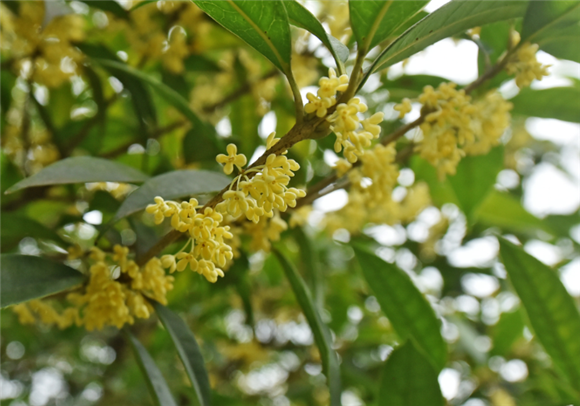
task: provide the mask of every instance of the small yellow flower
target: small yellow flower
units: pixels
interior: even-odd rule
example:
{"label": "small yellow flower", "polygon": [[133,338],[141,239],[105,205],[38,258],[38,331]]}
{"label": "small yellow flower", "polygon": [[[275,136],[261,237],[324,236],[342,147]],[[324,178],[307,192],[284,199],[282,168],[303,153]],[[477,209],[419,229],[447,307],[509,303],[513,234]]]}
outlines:
{"label": "small yellow flower", "polygon": [[243,154],[237,154],[237,148],[235,144],[228,144],[227,149],[228,155],[220,154],[216,157],[216,161],[224,166],[224,173],[229,175],[233,172],[233,168],[234,164],[241,172],[243,166],[247,163],[247,157]]}
{"label": "small yellow flower", "polygon": [[394,108],[394,110],[399,112],[399,118],[402,118],[408,113],[412,110],[411,102],[408,98],[404,98],[401,104],[397,104]]}
{"label": "small yellow flower", "polygon": [[196,271],[198,266],[198,262],[195,257],[192,253],[180,252],[182,253],[178,253],[175,257],[180,261],[177,262],[176,269],[181,272],[182,271],[189,265],[192,271]]}

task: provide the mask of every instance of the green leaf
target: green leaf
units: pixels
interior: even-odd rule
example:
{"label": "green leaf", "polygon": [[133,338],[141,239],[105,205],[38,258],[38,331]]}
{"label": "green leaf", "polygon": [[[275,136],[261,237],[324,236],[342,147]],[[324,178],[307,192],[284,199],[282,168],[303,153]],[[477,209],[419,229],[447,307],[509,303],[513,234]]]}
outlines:
{"label": "green leaf", "polygon": [[515,341],[519,338],[523,336],[524,327],[525,327],[523,314],[520,308],[510,312],[502,313],[498,322],[494,327],[492,336],[493,346],[491,353],[493,355],[508,356]]}
{"label": "green leaf", "polygon": [[159,369],[144,346],[139,342],[140,341],[125,328],[125,333],[130,343],[139,366],[145,378],[148,387],[156,405],[161,406],[177,406],[177,405],[170,392],[167,384]]}
{"label": "green leaf", "polygon": [[[507,49],[508,43],[513,26],[513,21],[499,21],[494,23],[485,25],[481,27],[479,38],[476,42],[479,48],[478,53],[478,76],[484,74],[491,66],[497,62]],[[488,80],[484,85],[482,92],[486,89],[495,88],[499,87],[504,81],[510,78],[506,71],[502,71]]]}
{"label": "green leaf", "polygon": [[496,191],[492,191],[479,208],[476,214],[477,221],[487,225],[500,227],[504,230],[519,233],[527,233],[533,235],[540,229],[544,229],[545,225],[541,220],[528,212],[523,208],[518,198],[509,194]]}
{"label": "green leaf", "polygon": [[231,179],[220,173],[203,170],[180,170],[163,174],[149,179],[143,185],[128,196],[123,203],[116,214],[115,221],[132,214],[147,207],[147,205],[152,204],[155,197],[160,196],[166,199],[174,199],[196,195],[216,192],[221,190],[231,182]]}
{"label": "green leaf", "polygon": [[21,240],[26,237],[31,237],[37,239],[44,239],[62,243],[62,239],[57,233],[38,222],[27,217],[20,215],[11,213],[10,215],[5,215],[2,217],[0,237],[2,251],[7,251],[16,247]]}
{"label": "green leaf", "polygon": [[441,207],[444,203],[453,203],[458,206],[460,205],[454,189],[451,185],[448,178],[440,180],[438,176],[437,171],[430,163],[416,155],[411,158],[411,168],[414,172],[417,180],[422,180],[426,182],[429,187],[430,195],[433,202],[437,207]]}
{"label": "green leaf", "polygon": [[322,309],[324,304],[324,281],[321,266],[318,260],[318,254],[316,244],[304,231],[300,226],[293,229],[294,235],[294,239],[298,245],[304,270],[304,274],[309,276],[309,282],[313,296],[314,301],[318,309]]}
{"label": "green leaf", "polygon": [[438,381],[438,374],[429,361],[415,346],[412,340],[407,340],[407,342],[394,350],[385,363],[382,374],[379,392],[378,404],[382,406],[416,406],[420,405],[441,406],[445,404]]}
{"label": "green leaf", "polygon": [[552,88],[539,90],[533,90],[528,88],[524,89],[516,96],[509,100],[514,106],[512,113],[515,114],[545,118],[551,118],[573,122],[580,123],[580,87],[556,87]]}
{"label": "green leaf", "polygon": [[0,308],[57,293],[83,283],[86,277],[74,269],[60,263],[40,257],[15,254],[4,254],[0,256],[1,264]]}
{"label": "green leaf", "polygon": [[195,392],[197,401],[200,406],[210,406],[210,395],[211,391],[207,372],[204,366],[204,361],[195,337],[184,321],[176,314],[166,307],[156,302],[152,303],[160,320],[169,333],[186,370]]}
{"label": "green leaf", "polygon": [[332,341],[329,330],[322,320],[314,304],[310,293],[305,283],[294,267],[282,253],[275,249],[274,253],[280,263],[293,290],[297,300],[303,312],[312,331],[315,342],[319,350],[323,365],[323,369],[326,376],[330,391],[330,406],[340,406],[341,387],[340,380],[340,369],[337,356],[335,352],[331,347]]}
{"label": "green leaf", "polygon": [[575,389],[580,392],[580,339],[580,315],[574,302],[559,278],[558,273],[527,253],[523,249],[500,237],[500,255],[513,286],[519,297],[528,316],[529,321],[537,337],[560,371],[564,374]]}
{"label": "green leaf", "polygon": [[448,178],[451,185],[458,199],[460,208],[466,215],[469,220],[473,221],[474,216],[477,209],[485,199],[490,192],[494,190],[494,186],[498,174],[503,167],[503,147],[497,147],[492,149],[487,155],[468,156],[464,157],[458,165],[456,174]]}
{"label": "green leaf", "polygon": [[114,69],[118,71],[123,72],[150,85],[154,90],[170,104],[183,114],[187,118],[188,118],[194,127],[201,128],[211,134],[215,134],[215,129],[201,121],[197,115],[190,109],[188,101],[181,96],[180,94],[163,83],[159,80],[147,74],[124,63],[106,59],[95,58],[94,61],[105,67]]}
{"label": "green leaf", "polygon": [[400,102],[404,98],[417,98],[422,93],[425,86],[430,86],[437,88],[442,82],[448,82],[448,80],[437,76],[425,75],[405,75],[392,81],[386,80],[380,88],[388,90],[389,94],[388,102]]}
{"label": "green leaf", "polygon": [[149,178],[148,176],[135,169],[117,162],[99,158],[85,156],[81,157],[70,157],[57,162],[45,168],[39,172],[19,182],[8,189],[5,193],[12,193],[19,190],[31,187],[52,185],[107,181],[112,182],[122,182],[133,183],[142,182]]}
{"label": "green leaf", "polygon": [[316,36],[328,49],[334,58],[338,67],[343,70],[344,64],[349,56],[349,49],[337,39],[328,34],[317,18],[307,9],[295,0],[284,2],[287,11],[289,20],[291,24],[304,29]]}
{"label": "green leaf", "polygon": [[426,17],[408,30],[389,45],[379,56],[367,71],[365,77],[378,70],[383,69],[407,58],[439,40],[461,33],[471,28],[494,22],[523,16],[529,3],[522,1],[500,1],[496,0],[484,1],[464,1],[456,0],[448,3]]}
{"label": "green leaf", "polygon": [[290,68],[291,50],[291,38],[287,12],[283,1],[235,1],[231,0],[217,1],[210,1],[192,0],[196,5],[222,26],[236,35],[260,52],[284,73],[288,73]]}
{"label": "green leaf", "polygon": [[121,5],[115,1],[91,0],[80,0],[84,3],[94,8],[109,12],[119,18],[124,19],[128,19],[129,15],[127,11]]}
{"label": "green leaf", "polygon": [[365,53],[386,39],[408,20],[418,13],[429,1],[400,1],[368,0],[366,1],[349,1],[350,18],[353,31],[360,49]]}
{"label": "green leaf", "polygon": [[418,348],[426,354],[433,365],[437,370],[441,370],[446,363],[447,355],[447,347],[440,333],[441,325],[433,309],[427,300],[414,284],[408,274],[397,267],[384,261],[361,245],[352,244],[365,278],[371,290],[376,297],[383,311],[391,322],[398,335],[404,340],[408,338],[413,339]]}
{"label": "green leaf", "polygon": [[541,49],[559,58],[569,59],[580,63],[580,53],[578,50],[577,42],[580,35],[580,2],[574,1],[531,1],[524,19],[522,33],[522,42],[528,41],[539,45]]}

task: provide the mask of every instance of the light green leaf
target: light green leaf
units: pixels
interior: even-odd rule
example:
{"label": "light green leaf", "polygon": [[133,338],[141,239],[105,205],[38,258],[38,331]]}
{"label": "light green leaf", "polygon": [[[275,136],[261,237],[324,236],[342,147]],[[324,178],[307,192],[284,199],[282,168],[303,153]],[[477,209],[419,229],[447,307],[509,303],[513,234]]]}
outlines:
{"label": "light green leaf", "polygon": [[39,257],[15,254],[4,254],[0,256],[1,266],[0,307],[4,307],[15,304],[57,293],[83,283],[86,278],[83,274],[61,263]]}
{"label": "light green leaf", "polygon": [[130,333],[128,329],[124,329],[126,336],[130,343],[139,366],[145,378],[145,380],[156,405],[161,406],[177,406],[177,405],[171,394],[168,386],[160,371],[152,358],[145,348],[134,335]]}
{"label": "light green leaf", "polygon": [[439,207],[446,203],[453,203],[459,206],[459,201],[452,186],[451,185],[448,178],[441,180],[438,177],[437,171],[430,163],[416,155],[411,158],[411,168],[414,172],[417,180],[422,180],[426,182],[429,187],[430,196],[436,206]]}
{"label": "light green leaf", "polygon": [[322,320],[314,304],[310,293],[305,283],[294,267],[283,254],[277,250],[273,250],[284,271],[299,304],[303,312],[312,331],[315,342],[319,350],[323,365],[323,369],[326,376],[330,391],[330,406],[340,406],[341,402],[340,398],[341,394],[340,374],[340,370],[336,353],[331,346],[332,341],[329,330]]}
{"label": "light green leaf", "polygon": [[425,86],[431,86],[435,88],[444,82],[448,82],[448,80],[440,77],[428,75],[404,75],[392,81],[386,79],[380,89],[386,89],[389,93],[388,102],[401,102],[403,98],[418,98],[421,93],[422,93]]}
{"label": "light green leaf", "polygon": [[535,235],[538,228],[543,229],[546,227],[541,220],[528,212],[523,208],[518,198],[509,194],[496,191],[492,191],[479,208],[476,213],[477,221],[490,226],[496,226],[508,231],[519,233],[527,233]]}
{"label": "light green leaf", "polygon": [[516,96],[509,100],[515,105],[511,113],[516,114],[545,118],[553,118],[566,121],[580,123],[580,87],[556,87],[552,88],[539,90],[533,90],[528,88],[524,89]]}
{"label": "light green leaf", "polygon": [[513,286],[520,299],[529,319],[529,323],[546,351],[550,355],[556,366],[568,379],[576,391],[580,392],[580,329],[580,315],[573,300],[559,278],[558,273],[527,253],[523,249],[500,237],[500,255]]}
{"label": "light green leaf", "polygon": [[365,278],[371,290],[377,299],[383,311],[389,319],[398,335],[404,340],[408,338],[413,339],[418,348],[426,354],[433,365],[437,370],[441,370],[447,362],[447,347],[440,333],[441,325],[433,309],[425,297],[417,288],[408,275],[397,267],[382,260],[363,246],[352,244]]}
{"label": "light green leaf", "polygon": [[239,37],[260,52],[284,73],[288,73],[291,59],[291,38],[287,12],[283,1],[235,1],[231,0],[217,1],[210,1],[192,0],[196,5],[221,25]]}
{"label": "light green leaf", "polygon": [[458,165],[456,174],[448,178],[450,183],[454,190],[459,202],[460,208],[466,215],[469,220],[473,221],[474,216],[477,209],[485,199],[489,193],[493,191],[497,176],[503,167],[503,147],[497,147],[492,149],[487,155],[468,156],[464,157]]}
{"label": "light green leaf", "polygon": [[541,49],[559,58],[569,59],[580,63],[580,53],[578,50],[578,39],[580,36],[580,3],[574,0],[570,1],[541,1],[531,1],[528,9],[524,18],[522,33],[522,42],[528,42],[535,43],[539,45]]}
{"label": "light green leaf", "polygon": [[311,289],[314,301],[318,309],[322,309],[324,304],[324,281],[321,266],[318,260],[318,254],[316,244],[304,231],[300,226],[293,229],[294,235],[294,239],[298,245],[304,270],[304,274],[308,276]]}
{"label": "light green leaf", "polygon": [[338,67],[343,70],[344,64],[348,58],[349,54],[349,49],[337,39],[328,34],[322,25],[314,15],[307,9],[295,0],[291,0],[284,3],[288,13],[289,20],[291,24],[304,29],[310,32],[314,35],[326,46],[333,56]]}
{"label": "light green leaf", "polygon": [[215,129],[201,121],[197,115],[192,111],[187,100],[183,98],[180,94],[163,83],[159,80],[147,74],[124,63],[119,62],[107,59],[93,58],[92,60],[104,67],[112,68],[125,73],[150,85],[158,94],[179,111],[191,122],[194,127],[202,128],[210,133],[210,134],[215,133]]}
{"label": "light green leaf", "polygon": [[386,361],[383,369],[379,391],[378,404],[382,406],[417,406],[422,405],[441,406],[445,404],[438,381],[438,374],[429,361],[415,346],[412,340],[408,340],[405,344],[395,349]]}
{"label": "light green leaf", "polygon": [[367,71],[366,76],[373,72],[383,69],[407,58],[428,46],[440,40],[463,32],[471,28],[494,22],[524,16],[528,3],[524,1],[500,1],[496,0],[484,1],[468,1],[454,0],[430,14],[400,36],[383,51]]}
{"label": "light green leaf", "polygon": [[160,320],[169,333],[181,359],[194,389],[197,401],[200,406],[209,406],[211,392],[208,375],[204,365],[204,360],[194,335],[183,320],[176,314],[166,307],[156,302],[152,303]]}
{"label": "light green leaf", "polygon": [[174,199],[196,195],[216,192],[221,190],[231,182],[231,179],[220,173],[203,170],[180,170],[163,174],[149,179],[143,185],[128,196],[123,203],[116,214],[114,219],[115,221],[141,210],[145,209],[147,205],[152,204],[155,197],[160,196],[166,199]]}
{"label": "light green leaf", "polygon": [[45,168],[39,172],[15,184],[5,192],[6,194],[30,187],[91,182],[117,182],[138,183],[147,180],[148,176],[135,169],[120,163],[100,158],[90,157],[73,157],[64,159],[53,164]]}
{"label": "light green leaf", "polygon": [[349,1],[350,18],[353,31],[359,47],[365,54],[375,46],[386,39],[408,20],[418,13],[429,1],[406,1],[378,0],[356,1]]}
{"label": "light green leaf", "polygon": [[522,310],[519,308],[514,311],[502,313],[498,322],[494,327],[492,337],[493,347],[490,353],[493,355],[508,356],[515,341],[519,338],[523,336],[524,327],[525,327],[523,314]]}

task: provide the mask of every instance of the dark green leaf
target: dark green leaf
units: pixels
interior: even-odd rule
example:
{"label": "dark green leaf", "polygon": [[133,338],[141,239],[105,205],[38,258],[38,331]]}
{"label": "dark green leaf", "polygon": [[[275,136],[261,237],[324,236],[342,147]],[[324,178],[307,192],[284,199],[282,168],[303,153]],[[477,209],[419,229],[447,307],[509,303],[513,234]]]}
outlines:
{"label": "dark green leaf", "polygon": [[71,157],[57,162],[45,168],[39,172],[19,182],[7,190],[5,193],[11,193],[24,188],[39,186],[93,182],[103,182],[101,181],[135,183],[144,181],[149,177],[141,172],[135,169],[116,162],[105,159],[85,156],[86,157]]}
{"label": "dark green leaf", "polygon": [[1,262],[1,285],[0,306],[3,308],[7,306],[19,303],[57,293],[83,283],[86,277],[74,269],[63,264],[40,257],[14,254],[4,254],[0,256]]}
{"label": "dark green leaf", "polygon": [[128,196],[119,209],[115,217],[115,221],[146,208],[148,204],[153,204],[154,197],[159,196],[165,199],[172,199],[196,195],[216,192],[222,189],[230,183],[231,179],[224,175],[219,173],[202,170],[180,170],[163,174],[147,180],[143,185]]}
{"label": "dark green leaf", "polygon": [[192,54],[183,60],[184,66],[186,72],[209,72],[216,73],[222,71],[222,70],[218,64],[202,55]]}
{"label": "dark green leaf", "polygon": [[573,122],[580,123],[580,87],[556,87],[552,88],[539,90],[533,90],[528,88],[524,89],[515,97],[509,100],[514,104],[513,113],[527,116],[531,116],[545,118],[551,118]]}
{"label": "dark green leaf", "polygon": [[524,327],[525,327],[523,314],[520,308],[510,312],[502,313],[498,322],[494,327],[492,336],[493,346],[491,353],[493,355],[508,356],[511,348],[517,339],[523,336]]}
{"label": "dark green leaf", "polygon": [[447,357],[447,347],[440,333],[441,325],[433,309],[425,297],[417,288],[407,274],[397,267],[382,260],[363,246],[352,244],[365,278],[370,288],[377,299],[383,311],[389,319],[398,335],[404,340],[408,338],[413,339],[418,348],[426,354],[433,365],[437,370],[441,370],[445,365]]}
{"label": "dark green leaf", "polygon": [[318,38],[329,50],[333,56],[338,67],[343,67],[343,63],[348,59],[349,53],[349,49],[337,39],[328,34],[327,33],[322,25],[314,15],[297,1],[293,0],[285,2],[285,4],[290,22],[290,23],[296,26],[304,29],[310,32]]}
{"label": "dark green leaf", "polygon": [[[480,76],[486,72],[493,64],[497,62],[507,49],[508,42],[513,25],[513,21],[501,21],[482,26],[479,37],[479,41],[476,42],[479,48],[478,53],[478,75]],[[484,85],[486,89],[492,88],[500,86],[502,82],[509,78],[507,72],[502,71],[489,80]]]}
{"label": "dark green leaf", "polygon": [[[2,69],[0,73],[0,81],[1,79],[0,88],[0,106],[3,116],[8,111],[12,102],[12,90],[16,82],[16,77],[10,70],[6,69]],[[9,4],[7,2],[2,4]]]}
{"label": "dark green leaf", "polygon": [[139,70],[120,62],[106,59],[94,59],[96,62],[105,67],[122,72],[148,84],[152,86],[155,91],[169,103],[190,120],[194,127],[202,128],[210,133],[216,133],[212,126],[209,126],[202,122],[196,114],[190,109],[188,101],[185,99],[178,93],[157,79]]}
{"label": "dark green leaf", "polygon": [[192,0],[195,4],[221,25],[239,37],[260,52],[284,73],[289,73],[291,54],[291,40],[288,16],[283,1],[234,1],[230,0],[220,1],[210,1]]}
{"label": "dark green leaf", "polygon": [[559,58],[569,59],[580,63],[580,54],[577,41],[580,36],[580,3],[577,1],[531,1],[523,22],[522,41],[525,42],[537,43],[543,50]]}
{"label": "dark green leaf", "polygon": [[26,237],[30,237],[38,239],[42,239],[51,240],[57,242],[62,242],[62,240],[56,232],[29,218],[16,214],[11,214],[2,216],[0,239],[3,252],[15,248],[21,240]]}
{"label": "dark green leaf", "polygon": [[538,228],[544,228],[543,222],[539,219],[525,210],[518,199],[510,194],[493,191],[485,200],[479,208],[476,215],[478,221],[491,226],[496,226],[508,231],[520,233],[529,233],[535,235]]}
{"label": "dark green leaf", "polygon": [[324,293],[323,278],[321,266],[318,261],[317,248],[315,243],[304,231],[301,227],[296,227],[294,230],[294,238],[299,247],[303,266],[304,268],[304,274],[308,276],[311,289],[313,293],[313,298],[315,303],[318,307],[318,309],[322,309],[324,304]]}
{"label": "dark green leaf", "polygon": [[580,339],[580,315],[573,300],[559,278],[558,273],[527,253],[523,249],[500,237],[500,255],[513,286],[519,297],[537,337],[553,360],[558,369],[564,374],[575,389],[580,392]]}
{"label": "dark green leaf", "polygon": [[365,53],[387,38],[408,20],[418,13],[429,1],[416,1],[368,0],[366,1],[349,1],[350,18],[353,31],[360,49]]}
{"label": "dark green leaf", "polygon": [[439,207],[446,203],[453,203],[459,206],[459,202],[454,189],[451,185],[448,178],[443,180],[440,180],[437,174],[437,170],[427,161],[415,155],[411,159],[411,168],[414,172],[417,180],[425,181],[429,187],[430,194],[434,204]]}
{"label": "dark green leaf", "polygon": [[156,405],[161,406],[177,406],[177,405],[170,392],[167,384],[159,369],[144,346],[140,343],[138,339],[125,329],[126,336],[130,343],[139,366],[145,378],[148,387]]}
{"label": "dark green leaf", "polygon": [[425,86],[431,86],[435,88],[444,82],[448,82],[448,80],[440,77],[428,75],[406,75],[392,81],[385,81],[381,88],[389,91],[389,102],[400,102],[404,98],[417,98],[422,93]]}
{"label": "dark green leaf", "polygon": [[473,220],[476,211],[485,199],[489,193],[493,191],[497,176],[503,167],[503,147],[497,147],[492,149],[487,155],[468,156],[464,157],[458,165],[456,174],[448,178],[451,185],[452,186],[460,204],[460,208],[466,215],[469,220]]}
{"label": "dark green leaf", "polygon": [[383,69],[409,57],[441,39],[462,33],[468,29],[497,21],[520,17],[524,15],[528,3],[523,1],[500,1],[494,0],[478,2],[474,1],[460,1],[456,0],[448,3],[426,17],[408,30],[387,47],[369,68],[367,74]]}
{"label": "dark green leaf", "polygon": [[128,19],[129,16],[127,10],[120,6],[120,4],[115,1],[91,0],[80,0],[84,3],[94,8],[109,12],[119,18],[124,19]]}
{"label": "dark green leaf", "polygon": [[311,329],[323,363],[323,369],[329,383],[330,393],[330,406],[340,406],[341,387],[340,380],[340,371],[337,356],[335,352],[331,347],[332,341],[328,328],[322,320],[312,300],[311,295],[302,279],[294,267],[283,254],[276,250],[273,251],[281,265]]}
{"label": "dark green leaf", "polygon": [[438,381],[438,374],[429,361],[415,346],[410,339],[405,344],[395,349],[385,363],[379,389],[379,406],[417,406],[421,405],[430,406],[441,406],[445,404]]}
{"label": "dark green leaf", "polygon": [[153,305],[160,320],[170,335],[179,355],[184,365],[195,392],[197,401],[200,406],[210,406],[210,387],[208,375],[204,365],[204,361],[195,337],[184,321],[175,313],[161,304],[154,302]]}

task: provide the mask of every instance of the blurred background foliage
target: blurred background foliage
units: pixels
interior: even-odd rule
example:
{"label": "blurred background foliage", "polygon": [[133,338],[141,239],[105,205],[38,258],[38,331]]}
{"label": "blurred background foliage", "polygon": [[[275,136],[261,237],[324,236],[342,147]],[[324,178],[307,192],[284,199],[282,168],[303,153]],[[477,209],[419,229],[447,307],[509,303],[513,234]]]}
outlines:
{"label": "blurred background foliage", "polygon": [[[1,41],[1,127],[2,253],[18,253],[64,260],[69,246],[110,248],[114,243],[127,246],[139,254],[150,248],[169,228],[154,225],[152,216],[137,210],[112,222],[124,200],[140,182],[96,182],[39,186],[3,193],[18,182],[67,157],[95,156],[133,167],[151,178],[178,169],[200,169],[222,172],[214,158],[232,141],[247,157],[258,157],[271,130],[282,136],[294,125],[294,107],[285,78],[267,59],[212,20],[191,2],[35,1],[3,1],[0,5]],[[498,86],[514,104],[511,127],[488,155],[463,158],[455,175],[440,181],[434,168],[417,156],[402,154],[400,177],[394,195],[403,200],[410,187],[422,182],[428,186],[431,203],[407,224],[369,224],[357,235],[342,228],[332,232],[325,230],[325,214],[344,205],[346,195],[336,192],[317,201],[306,225],[286,230],[277,246],[308,283],[323,322],[329,327],[340,364],[342,405],[377,405],[384,362],[402,341],[380,308],[380,293],[366,283],[349,240],[405,271],[442,319],[441,334],[448,347],[448,360],[437,376],[447,404],[470,406],[555,405],[580,404],[577,384],[565,382],[537,337],[498,256],[498,234],[521,243],[527,252],[547,263],[562,279],[577,309],[580,303],[580,243],[578,138],[568,145],[529,135],[530,116],[580,123],[580,55],[548,40],[544,51],[569,61],[560,64],[559,82],[517,91],[512,78],[503,72],[476,91],[476,95]],[[199,342],[211,383],[213,405],[329,405],[329,392],[312,332],[285,275],[285,271],[272,253],[252,249],[251,237],[243,237],[242,255],[215,285],[188,271],[177,274],[167,305],[185,320]],[[61,331],[54,327],[21,325],[10,309],[2,311],[1,405],[151,405],[150,395],[126,338],[113,328],[90,332],[74,327]],[[437,86],[449,78],[406,72],[414,58],[373,74],[360,92],[371,112],[385,111],[382,134],[388,134],[404,124],[392,108],[404,98],[417,98],[425,85]],[[131,327],[156,362],[179,405],[197,404],[191,385],[168,334],[154,316]],[[575,186],[566,209],[533,215],[522,205],[537,167],[548,164]],[[329,52],[306,31],[292,27],[293,55],[292,69],[299,87],[308,89],[335,64]],[[301,164],[293,185],[311,186],[327,177],[336,158],[332,150],[334,136],[298,143],[288,154]],[[510,28],[522,29],[522,17],[483,26],[479,34],[457,33],[452,40],[477,44],[480,75],[505,52]],[[305,2],[332,35],[353,50],[356,43],[350,27],[348,3],[340,1]],[[423,10],[377,46],[374,56],[414,22],[429,14]],[[398,141],[398,151],[409,151],[413,134]],[[557,132],[561,122],[550,121]],[[165,252],[177,252],[175,244]]]}

